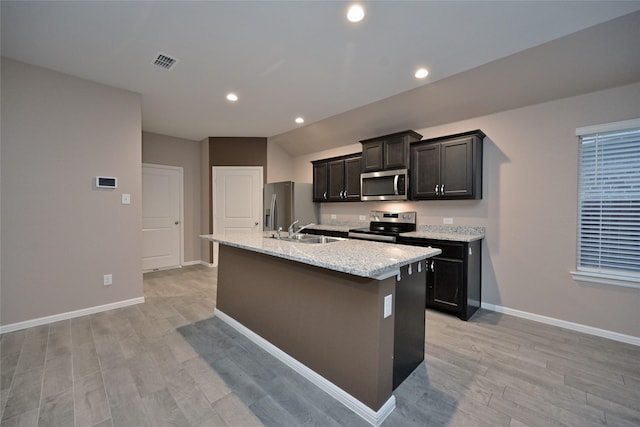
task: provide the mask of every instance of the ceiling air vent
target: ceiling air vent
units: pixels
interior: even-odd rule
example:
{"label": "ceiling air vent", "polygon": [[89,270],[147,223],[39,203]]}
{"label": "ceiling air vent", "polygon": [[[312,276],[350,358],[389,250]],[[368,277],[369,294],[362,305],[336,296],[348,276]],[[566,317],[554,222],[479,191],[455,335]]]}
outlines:
{"label": "ceiling air vent", "polygon": [[158,53],[157,58],[154,60],[153,64],[159,67],[167,70],[171,70],[174,65],[178,62],[178,60],[167,55],[162,53]]}

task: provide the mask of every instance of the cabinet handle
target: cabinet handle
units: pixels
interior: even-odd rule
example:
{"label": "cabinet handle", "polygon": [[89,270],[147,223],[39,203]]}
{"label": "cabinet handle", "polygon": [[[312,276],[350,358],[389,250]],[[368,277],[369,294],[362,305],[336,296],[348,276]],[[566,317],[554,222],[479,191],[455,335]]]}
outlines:
{"label": "cabinet handle", "polygon": [[445,194],[444,185],[443,183],[441,186],[440,192],[442,196],[443,195]]}
{"label": "cabinet handle", "polygon": [[434,273],[434,261],[431,261],[430,268],[432,273],[433,271]]}
{"label": "cabinet handle", "polygon": [[436,183],[435,188],[435,194],[436,196],[439,195],[438,185]]}
{"label": "cabinet handle", "polygon": [[323,195],[323,198],[326,199],[327,199],[327,192],[325,191]]}
{"label": "cabinet handle", "polygon": [[343,194],[343,198],[345,198],[346,200],[347,196],[347,190],[344,190]]}

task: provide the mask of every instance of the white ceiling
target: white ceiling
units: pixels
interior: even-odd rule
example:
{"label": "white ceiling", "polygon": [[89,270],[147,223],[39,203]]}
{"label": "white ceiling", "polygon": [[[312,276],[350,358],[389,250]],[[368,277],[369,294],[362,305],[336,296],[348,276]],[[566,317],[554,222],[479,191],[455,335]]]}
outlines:
{"label": "white ceiling", "polygon": [[[473,70],[493,70],[492,75],[500,75],[500,58],[520,58],[520,66],[537,46],[613,19],[640,10],[640,2],[590,1],[547,2],[431,1],[386,1],[364,2],[366,17],[359,25],[347,22],[344,16],[349,3],[334,1],[301,1],[119,2],[1,1],[2,56],[51,69],[142,94],[143,130],[199,141],[209,136],[269,136],[293,155],[334,147],[327,129],[341,112],[353,115],[349,136],[363,139],[387,130],[392,132],[416,125],[416,118],[404,119],[404,115],[388,114],[394,95],[408,96],[439,88],[441,82],[457,82],[457,87],[473,87]],[[171,71],[163,70],[151,65],[159,51],[180,60]],[[426,80],[416,80],[412,74],[419,65],[431,70]],[[362,119],[363,112],[372,112],[375,105],[380,107],[372,117],[386,117],[386,122]],[[224,96],[232,90],[241,98],[235,103],[229,103]],[[546,62],[526,71],[532,75],[548,66]],[[293,121],[300,114],[307,121],[302,127]],[[505,101],[493,109],[513,106]],[[320,128],[324,129],[321,138],[314,138]],[[500,82],[495,82],[494,91],[501,91]],[[431,106],[431,115],[443,112]],[[347,137],[335,128],[333,134]],[[425,119],[422,128],[433,122]],[[467,75],[465,81],[454,78]],[[631,69],[631,79],[638,77]]]}

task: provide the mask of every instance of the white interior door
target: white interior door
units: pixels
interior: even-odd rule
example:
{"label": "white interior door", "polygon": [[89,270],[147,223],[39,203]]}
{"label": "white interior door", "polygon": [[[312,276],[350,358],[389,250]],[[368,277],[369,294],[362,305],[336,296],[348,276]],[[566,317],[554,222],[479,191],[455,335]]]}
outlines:
{"label": "white interior door", "polygon": [[[262,230],[263,167],[212,167],[212,189],[213,233],[247,232]],[[218,245],[214,244],[214,254],[213,265],[217,266]]]}
{"label": "white interior door", "polygon": [[153,165],[143,165],[142,189],[143,209],[143,271],[158,269],[177,267],[181,265],[182,238],[182,168],[176,167]]}

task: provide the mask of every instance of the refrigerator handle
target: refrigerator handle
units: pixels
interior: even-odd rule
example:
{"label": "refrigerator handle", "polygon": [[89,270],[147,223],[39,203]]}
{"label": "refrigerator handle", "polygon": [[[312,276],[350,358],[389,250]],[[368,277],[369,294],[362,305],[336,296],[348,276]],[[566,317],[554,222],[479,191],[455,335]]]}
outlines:
{"label": "refrigerator handle", "polygon": [[272,196],[270,210],[271,208],[271,219],[272,223],[271,226],[272,230],[276,230],[277,226],[277,221],[276,200],[276,195],[275,192]]}

